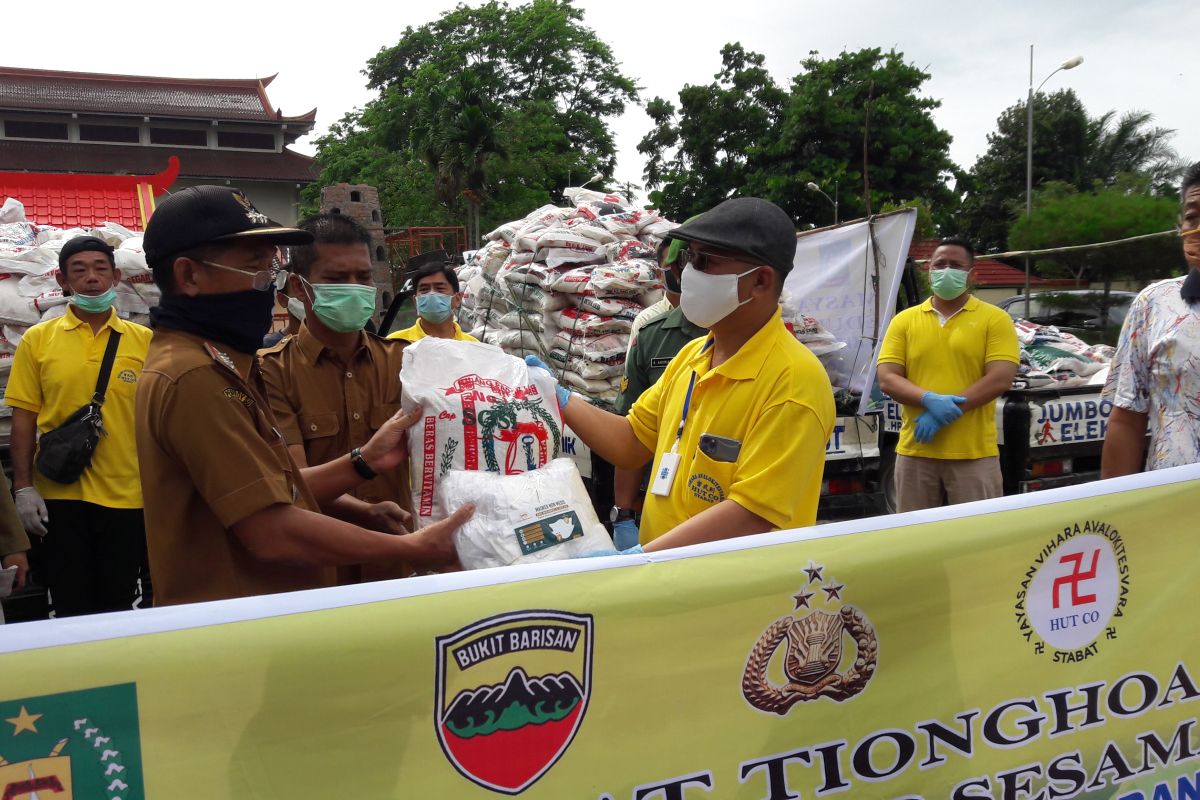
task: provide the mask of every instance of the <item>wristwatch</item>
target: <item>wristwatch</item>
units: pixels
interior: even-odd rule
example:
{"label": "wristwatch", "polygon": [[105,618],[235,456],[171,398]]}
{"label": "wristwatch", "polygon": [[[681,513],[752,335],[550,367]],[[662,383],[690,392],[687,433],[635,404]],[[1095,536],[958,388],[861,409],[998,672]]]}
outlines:
{"label": "wristwatch", "polygon": [[618,522],[634,519],[636,512],[632,509],[619,507],[614,505],[610,512],[610,522],[614,524]]}
{"label": "wristwatch", "polygon": [[354,448],[350,454],[352,466],[359,475],[366,480],[371,480],[377,477],[377,472],[370,467],[362,453],[360,448]]}

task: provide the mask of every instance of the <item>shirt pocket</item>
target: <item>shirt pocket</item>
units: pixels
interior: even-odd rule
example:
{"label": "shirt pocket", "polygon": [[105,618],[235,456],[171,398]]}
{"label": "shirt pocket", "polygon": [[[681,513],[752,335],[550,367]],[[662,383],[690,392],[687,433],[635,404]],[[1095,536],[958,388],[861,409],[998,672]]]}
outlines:
{"label": "shirt pocket", "polygon": [[729,498],[730,491],[737,466],[736,462],[724,462],[713,460],[697,449],[682,488],[685,505],[689,518]]}
{"label": "shirt pocket", "polygon": [[302,437],[306,444],[311,440],[324,439],[330,437],[336,437],[340,431],[340,421],[337,412],[322,412],[320,413],[301,414],[299,418],[299,429]]}
{"label": "shirt pocket", "polygon": [[143,367],[143,360],[139,358],[119,355],[115,358],[110,374],[106,394],[133,397],[140,379]]}
{"label": "shirt pocket", "polygon": [[402,408],[398,402],[394,404],[385,404],[374,406],[369,413],[368,419],[368,423],[370,430],[377,431],[393,416]]}

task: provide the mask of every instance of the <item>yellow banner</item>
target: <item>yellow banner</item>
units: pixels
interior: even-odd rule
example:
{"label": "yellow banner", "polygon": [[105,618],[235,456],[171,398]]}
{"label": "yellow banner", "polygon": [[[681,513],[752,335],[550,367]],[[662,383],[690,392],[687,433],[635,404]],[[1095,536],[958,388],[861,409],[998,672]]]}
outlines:
{"label": "yellow banner", "polygon": [[645,800],[871,798],[1200,800],[1200,651],[1195,594],[1200,465],[1035,495],[769,535],[664,554],[564,562],[237,601],[0,628],[0,798],[484,798],[506,795],[548,799]]}

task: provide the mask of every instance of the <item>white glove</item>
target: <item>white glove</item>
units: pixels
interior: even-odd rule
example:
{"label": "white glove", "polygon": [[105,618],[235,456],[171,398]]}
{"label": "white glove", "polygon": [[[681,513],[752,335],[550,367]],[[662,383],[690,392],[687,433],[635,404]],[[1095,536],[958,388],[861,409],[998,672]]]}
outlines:
{"label": "white glove", "polygon": [[45,524],[48,520],[48,512],[44,501],[39,492],[33,487],[25,487],[15,491],[15,504],[20,519],[26,531],[41,537],[46,535],[47,531]]}

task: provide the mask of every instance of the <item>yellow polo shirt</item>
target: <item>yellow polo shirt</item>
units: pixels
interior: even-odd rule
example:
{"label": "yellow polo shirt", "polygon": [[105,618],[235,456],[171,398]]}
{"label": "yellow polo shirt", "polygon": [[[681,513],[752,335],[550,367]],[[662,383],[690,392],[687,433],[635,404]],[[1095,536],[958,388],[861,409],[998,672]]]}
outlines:
{"label": "yellow polo shirt", "polygon": [[[1019,362],[1019,346],[1012,320],[1005,311],[971,296],[961,310],[943,324],[931,300],[903,311],[893,319],[886,333],[878,360],[879,364],[897,364],[904,367],[908,380],[926,390],[941,394],[960,394],[983,376],[985,365],[993,361]],[[963,416],[939,430],[930,443],[917,442],[914,435],[915,421],[925,410],[921,407],[902,406],[902,427],[896,452],[903,455],[947,459],[975,459],[998,455],[995,415],[995,402],[966,412]]]}
{"label": "yellow polo shirt", "polygon": [[[648,543],[688,519],[727,499],[762,517],[781,530],[815,523],[824,464],[825,448],[836,419],[832,393],[826,371],[814,355],[786,330],[779,310],[735,355],[716,368],[711,368],[711,336],[688,343],[669,364],[659,381],[642,394],[627,415],[637,439],[654,453],[655,466],[675,442],[691,375],[697,374],[686,425],[677,449],[681,459],[668,497],[647,493],[640,529],[642,543]],[[740,441],[740,451],[735,461],[718,461],[701,452],[699,444],[703,433]]]}
{"label": "yellow polo shirt", "polygon": [[[421,324],[421,320],[418,318],[417,322],[411,327],[390,334],[385,338],[403,340],[411,343],[428,336]],[[452,339],[462,341],[478,341],[476,338],[464,332],[456,321],[454,323],[454,335]]]}
{"label": "yellow polo shirt", "polygon": [[101,412],[106,435],[101,437],[87,469],[76,483],[62,484],[49,480],[34,468],[34,485],[45,499],[84,501],[111,508],[135,509],[143,506],[134,430],[134,398],[152,334],[149,328],[121,319],[114,311],[96,336],[90,326],[76,317],[70,304],[64,316],[35,325],[27,331],[17,348],[5,395],[5,404],[37,414],[37,428],[42,434],[57,427],[92,398],[111,329],[122,333]]}

